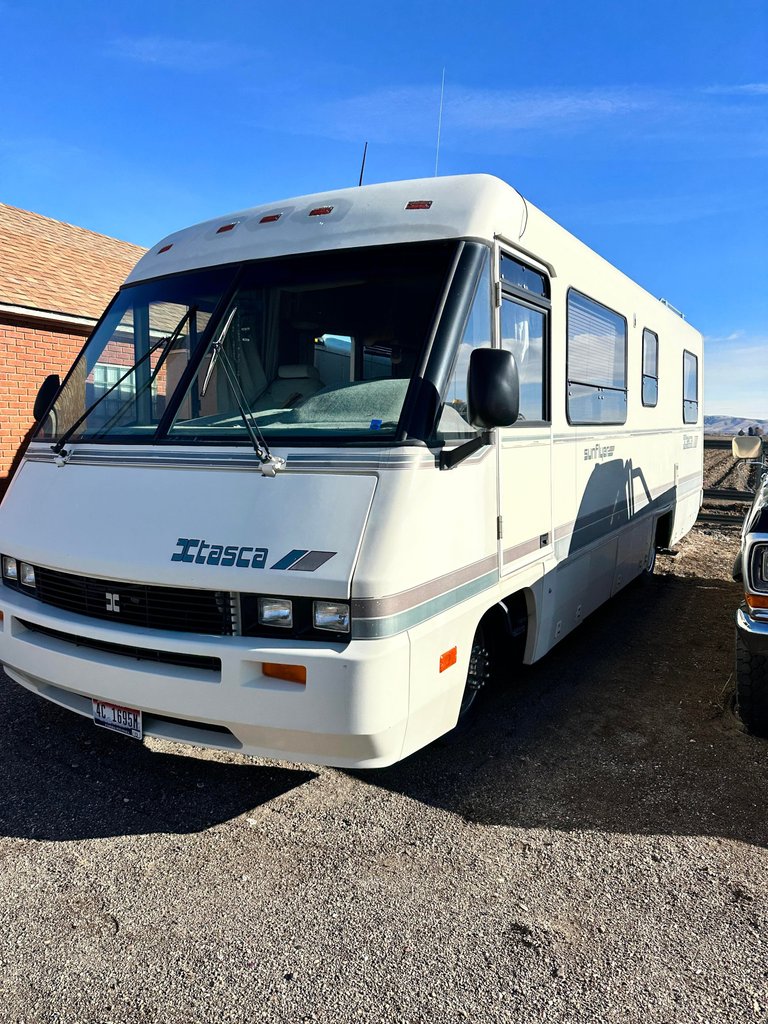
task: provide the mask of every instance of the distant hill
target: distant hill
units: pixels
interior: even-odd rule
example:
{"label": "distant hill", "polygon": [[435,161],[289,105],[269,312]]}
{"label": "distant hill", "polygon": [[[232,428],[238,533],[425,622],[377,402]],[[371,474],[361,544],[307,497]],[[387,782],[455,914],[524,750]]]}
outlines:
{"label": "distant hill", "polygon": [[704,429],[706,434],[731,435],[738,434],[741,429],[746,434],[750,427],[760,427],[764,433],[768,434],[768,420],[762,420],[724,416],[704,416]]}

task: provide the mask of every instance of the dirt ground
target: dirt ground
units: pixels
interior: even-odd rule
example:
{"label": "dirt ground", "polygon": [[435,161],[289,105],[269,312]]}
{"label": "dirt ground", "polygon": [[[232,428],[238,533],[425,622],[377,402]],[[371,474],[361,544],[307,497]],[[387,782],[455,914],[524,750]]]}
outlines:
{"label": "dirt ground", "polygon": [[382,773],[354,773],[265,762],[151,741],[143,745],[112,736],[0,679],[0,778],[0,1020],[27,1024],[155,1021],[170,1022],[514,1022],[712,1024],[768,1020],[768,743],[747,735],[732,712],[733,617],[740,589],[729,577],[739,531],[709,526],[695,529],[675,556],[659,556],[655,577],[634,583],[595,614],[540,663],[510,677],[468,738],[441,742]]}

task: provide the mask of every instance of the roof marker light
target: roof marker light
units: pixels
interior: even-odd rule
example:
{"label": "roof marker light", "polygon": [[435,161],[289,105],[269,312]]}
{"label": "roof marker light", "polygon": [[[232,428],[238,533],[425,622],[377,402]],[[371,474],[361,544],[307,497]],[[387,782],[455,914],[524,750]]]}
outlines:
{"label": "roof marker light", "polygon": [[227,224],[222,225],[218,228],[217,228],[216,234],[228,232],[234,229],[238,222],[232,222]]}
{"label": "roof marker light", "polygon": [[261,218],[258,223],[261,224],[272,223],[278,221],[283,214],[279,213],[265,215]]}
{"label": "roof marker light", "polygon": [[310,217],[317,216],[322,216],[330,214],[334,208],[333,206],[323,206],[312,209],[309,214]]}
{"label": "roof marker light", "polygon": [[433,200],[419,200],[417,201],[412,201],[408,202],[405,208],[407,210],[426,210],[431,208]]}
{"label": "roof marker light", "polygon": [[163,246],[158,250],[158,254],[160,254],[164,253],[168,251],[173,247],[173,243],[169,243],[169,244]]}

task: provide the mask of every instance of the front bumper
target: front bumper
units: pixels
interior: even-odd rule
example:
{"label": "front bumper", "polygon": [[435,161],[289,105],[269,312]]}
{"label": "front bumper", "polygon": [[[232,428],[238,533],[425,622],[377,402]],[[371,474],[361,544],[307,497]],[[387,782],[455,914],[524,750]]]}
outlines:
{"label": "front bumper", "polygon": [[[194,634],[125,628],[65,612],[4,588],[0,594],[3,621],[0,633],[0,659],[12,679],[38,695],[90,718],[91,697],[142,709],[145,735],[285,760],[345,767],[381,767],[397,761],[401,755],[408,717],[409,687],[409,643],[407,634],[380,640],[353,640],[346,645],[240,637],[202,637]],[[78,645],[77,637],[152,651],[179,652],[221,659],[221,671],[161,663]],[[264,676],[261,665],[266,661],[306,666],[306,686]],[[68,641],[37,631],[29,625],[68,634]]]}
{"label": "front bumper", "polygon": [[747,649],[754,654],[768,655],[768,620],[753,619],[746,611],[744,607],[737,609],[736,622],[740,637]]}

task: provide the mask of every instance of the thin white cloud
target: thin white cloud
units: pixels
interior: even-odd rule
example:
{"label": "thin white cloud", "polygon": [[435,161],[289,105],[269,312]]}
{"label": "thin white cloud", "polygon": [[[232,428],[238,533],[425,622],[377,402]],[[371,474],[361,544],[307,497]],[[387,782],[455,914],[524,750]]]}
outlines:
{"label": "thin white cloud", "polygon": [[710,344],[731,343],[739,341],[745,338],[746,332],[742,330],[738,330],[726,335],[715,335],[711,336],[705,335],[704,340],[705,344]]}
{"label": "thin white cloud", "polygon": [[112,40],[108,48],[110,56],[116,56],[126,60],[169,70],[193,72],[208,71],[239,66],[249,57],[247,49],[218,41],[203,41],[152,35],[131,37],[123,36]]}
{"label": "thin white cloud", "polygon": [[704,90],[705,93],[712,95],[749,96],[768,96],[768,83],[747,83],[739,85],[719,85],[711,86]]}
{"label": "thin white cloud", "polygon": [[[464,86],[447,81],[442,126],[443,146],[481,153],[528,155],[548,146],[578,138],[580,144],[567,153],[575,161],[598,152],[607,159],[640,150],[644,157],[663,154],[666,159],[716,159],[724,157],[768,154],[768,129],[755,119],[751,97],[743,92],[716,95],[704,90],[665,90],[631,86],[581,89],[485,89]],[[330,97],[327,91],[316,93],[313,103],[302,97],[282,95],[260,109],[257,126],[344,141],[367,140],[384,144],[432,147],[435,140],[439,103],[439,87],[403,85],[352,95]]]}

